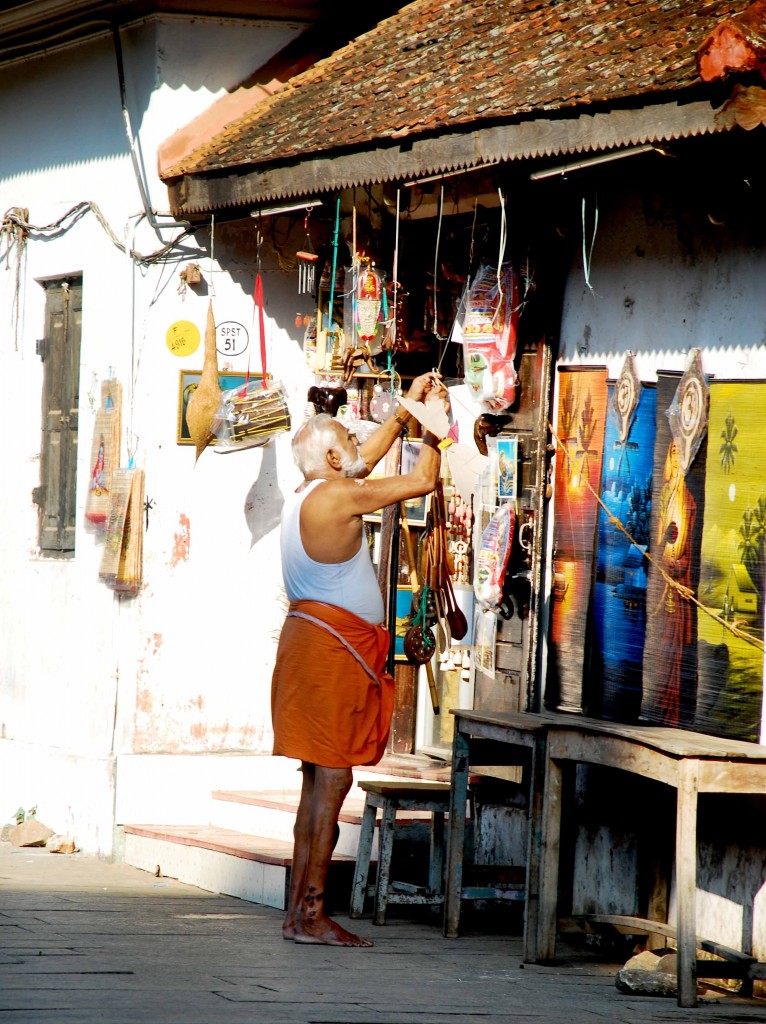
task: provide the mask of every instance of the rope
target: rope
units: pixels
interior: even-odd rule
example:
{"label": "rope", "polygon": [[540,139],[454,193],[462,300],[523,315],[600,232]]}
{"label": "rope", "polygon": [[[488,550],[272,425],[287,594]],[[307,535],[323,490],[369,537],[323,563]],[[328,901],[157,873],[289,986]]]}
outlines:
{"label": "rope", "polygon": [[[619,519],[614,516],[590,483],[587,474],[582,474],[581,479],[606,514],[608,523],[613,526],[620,532],[642,553],[644,558],[660,573],[666,584],[664,594],[669,589],[673,590],[684,600],[688,601],[728,630],[736,637],[764,651],[764,641],[742,630],[733,623],[726,620],[712,609],[702,604],[694,595],[691,589],[681,584],[670,576],[654,558],[637,543]],[[548,427],[557,448],[563,452],[569,468],[571,464],[570,454],[548,421]]]}

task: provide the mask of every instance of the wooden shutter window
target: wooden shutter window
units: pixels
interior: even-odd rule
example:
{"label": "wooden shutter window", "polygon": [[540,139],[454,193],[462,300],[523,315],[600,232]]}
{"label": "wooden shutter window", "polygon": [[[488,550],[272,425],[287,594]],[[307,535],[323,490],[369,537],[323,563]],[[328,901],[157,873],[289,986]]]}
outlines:
{"label": "wooden shutter window", "polygon": [[33,493],[40,512],[39,545],[42,552],[56,557],[73,557],[75,545],[77,449],[78,443],[80,349],[82,311],[82,283],[80,278],[46,282],[46,317],[45,336],[39,350],[44,364],[41,469],[41,485]]}

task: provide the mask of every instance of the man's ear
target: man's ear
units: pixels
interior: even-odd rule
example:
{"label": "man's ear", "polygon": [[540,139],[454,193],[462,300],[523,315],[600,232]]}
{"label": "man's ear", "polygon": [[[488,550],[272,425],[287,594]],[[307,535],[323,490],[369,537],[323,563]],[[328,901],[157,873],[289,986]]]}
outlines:
{"label": "man's ear", "polygon": [[330,448],[326,455],[326,459],[331,468],[335,470],[340,470],[342,466],[342,459],[341,454],[337,448]]}

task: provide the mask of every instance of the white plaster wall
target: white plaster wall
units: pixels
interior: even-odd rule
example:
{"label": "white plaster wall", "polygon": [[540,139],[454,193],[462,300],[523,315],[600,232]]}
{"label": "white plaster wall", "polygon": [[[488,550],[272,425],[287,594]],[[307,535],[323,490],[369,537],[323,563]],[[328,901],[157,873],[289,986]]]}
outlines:
{"label": "white plaster wall", "polygon": [[[149,173],[150,199],[159,211],[167,211],[167,190],[156,174],[157,151],[161,143],[204,111],[217,99],[244,81],[301,32],[303,26],[293,23],[245,23],[232,19],[188,19],[180,17],[168,17],[152,22],[155,44],[150,52],[142,45],[143,33],[126,32],[123,42],[128,100],[133,128]],[[150,93],[146,91],[150,81],[153,87]]]}
{"label": "white plaster wall", "polygon": [[[598,202],[598,224],[589,271],[590,289],[579,254],[568,280],[562,314],[559,364],[605,364],[611,377],[619,376],[626,351],[634,352],[642,380],[655,381],[657,370],[685,370],[690,348],[702,347],[704,372],[728,378],[766,377],[766,321],[761,293],[766,267],[766,249],[724,227],[715,227],[702,215],[698,223],[703,232],[696,237],[693,252],[683,250],[675,224],[648,224],[637,192],[621,198],[607,193],[587,201],[587,222],[590,226]],[[586,228],[586,250],[591,246],[591,227]]]}
{"label": "white plaster wall", "polygon": [[[136,267],[115,245],[92,210],[55,237],[32,233],[17,272],[14,249],[0,279],[0,378],[6,383],[0,412],[5,442],[0,448],[4,500],[0,505],[0,821],[9,820],[19,806],[38,805],[38,816],[57,831],[70,830],[83,849],[110,853],[119,755],[184,751],[202,755],[231,750],[260,754],[270,750],[269,683],[282,607],[276,528],[283,489],[295,483],[288,434],[262,449],[227,455],[205,451],[195,467],[193,447],[176,445],[179,370],[202,367],[202,349],[184,360],[173,356],[165,344],[166,329],[178,319],[191,320],[204,333],[211,288],[216,321],[237,320],[251,328],[254,246],[233,254],[235,277],[230,277],[226,241],[216,239],[216,263],[210,261],[210,236],[205,230],[187,242],[187,259],[201,263],[208,291],[178,293],[178,273],[187,261]],[[81,201],[93,202],[118,240],[147,255],[178,234],[178,226],[155,230],[144,220],[122,120],[112,44],[105,40],[0,71],[0,127],[5,141],[0,156],[0,205],[27,208],[32,225],[50,225]],[[166,203],[154,169],[156,145],[284,45],[298,28],[174,19],[133,29],[123,37],[128,98],[152,195],[161,211]],[[82,271],[83,291],[76,555],[71,561],[42,558],[37,551],[37,511],[30,494],[39,481],[42,366],[34,347],[44,328],[44,292],[35,279]],[[104,537],[84,520],[91,441],[101,382],[111,371],[124,385],[122,464],[130,451],[146,473],[146,494],[154,503],[145,537],[144,587],[137,598],[119,598],[97,580]],[[289,380],[294,417],[302,414],[308,380],[297,339],[287,330],[295,316],[294,283],[277,275],[266,287],[270,369]],[[248,353],[230,368],[245,369]]]}

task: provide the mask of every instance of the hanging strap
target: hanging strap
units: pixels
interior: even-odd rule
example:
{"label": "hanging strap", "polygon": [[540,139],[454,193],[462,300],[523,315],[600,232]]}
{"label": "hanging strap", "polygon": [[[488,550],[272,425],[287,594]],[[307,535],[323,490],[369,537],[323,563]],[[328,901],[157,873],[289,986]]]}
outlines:
{"label": "hanging strap", "polygon": [[[257,272],[255,280],[254,293],[254,308],[257,315],[261,361],[261,366],[263,375],[262,382],[262,388],[268,388],[267,371],[267,362],[263,298],[263,286],[261,273]],[[249,366],[247,377],[249,383]]]}
{"label": "hanging strap", "polygon": [[364,659],[340,633],[327,623],[320,619],[311,615],[296,610],[292,610],[287,612],[287,617],[297,617],[309,621],[330,633],[348,650],[374,682],[379,686],[380,682],[378,677]]}

